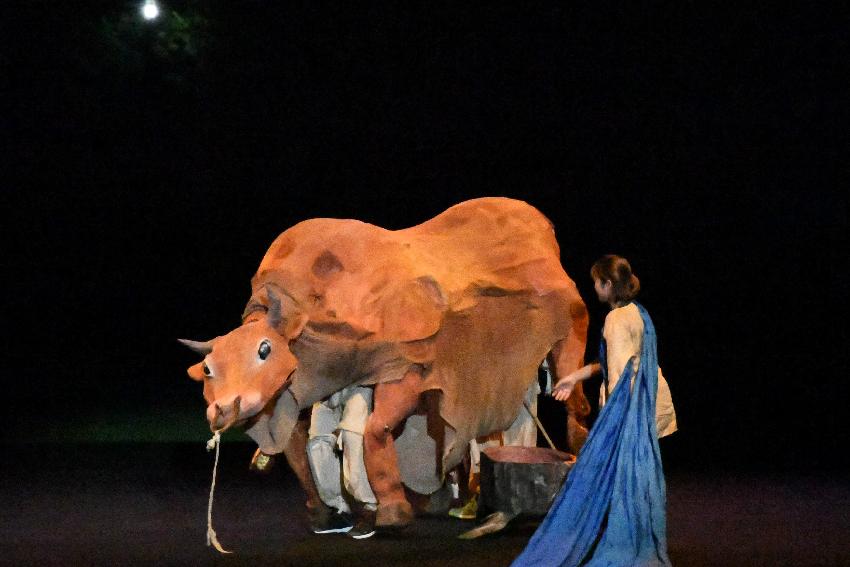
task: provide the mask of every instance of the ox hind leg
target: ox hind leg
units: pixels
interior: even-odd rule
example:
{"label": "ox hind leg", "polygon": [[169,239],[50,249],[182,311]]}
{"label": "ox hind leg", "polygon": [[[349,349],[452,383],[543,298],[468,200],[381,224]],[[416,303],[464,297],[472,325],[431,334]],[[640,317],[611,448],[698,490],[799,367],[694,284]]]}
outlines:
{"label": "ox hind leg", "polygon": [[[566,402],[567,408],[567,442],[570,452],[577,455],[587,439],[587,417],[590,413],[590,406],[584,393],[583,382],[578,382]],[[578,345],[571,345],[567,340],[557,341],[549,354],[549,367],[552,372],[552,378],[556,382],[574,370],[578,369],[584,359],[584,344],[578,353]]]}
{"label": "ox hind leg", "polygon": [[419,369],[410,369],[400,381],[379,384],[375,387],[374,400],[374,409],[368,420],[364,436],[364,458],[370,483],[378,502],[376,525],[384,527],[402,527],[407,525],[413,520],[413,510],[405,495],[398,467],[397,457],[392,432],[403,420],[414,412],[418,406],[422,377]]}

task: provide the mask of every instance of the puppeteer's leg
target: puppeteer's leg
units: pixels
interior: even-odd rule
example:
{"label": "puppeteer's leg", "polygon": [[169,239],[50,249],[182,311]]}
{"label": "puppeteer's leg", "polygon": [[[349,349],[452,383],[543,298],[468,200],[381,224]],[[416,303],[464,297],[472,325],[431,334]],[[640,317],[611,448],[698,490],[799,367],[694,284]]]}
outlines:
{"label": "puppeteer's leg", "polygon": [[[538,400],[538,396],[541,391],[539,384],[535,379],[531,384],[527,390],[523,401],[523,405],[514,421],[501,435],[501,445],[512,446],[535,447],[537,442],[537,427],[534,417],[537,416]],[[494,445],[494,443],[491,441],[484,444],[483,449]]]}
{"label": "puppeteer's leg", "polygon": [[417,406],[422,378],[419,368],[413,368],[406,373],[402,380],[394,382],[378,384],[375,388],[374,397],[374,410],[368,420],[364,436],[365,462],[369,480],[378,502],[377,525],[387,527],[401,527],[409,524],[413,518],[413,510],[405,496],[400,476],[392,431],[401,421],[413,413]]}
{"label": "puppeteer's leg", "polygon": [[364,435],[372,404],[373,392],[371,388],[365,387],[357,387],[346,401],[339,427],[343,454],[342,464],[343,470],[342,478],[346,491],[366,510],[373,511],[377,510],[377,500],[369,482],[364,459]]}
{"label": "puppeteer's leg", "polygon": [[313,405],[311,421],[308,437],[307,454],[313,478],[316,484],[320,498],[328,506],[345,513],[350,512],[348,504],[342,495],[340,483],[340,459],[336,451],[337,443],[337,437],[335,433],[340,421],[340,407],[332,408],[327,404],[320,402]]}
{"label": "puppeteer's leg", "polygon": [[339,433],[342,444],[342,478],[345,489],[352,497],[357,504],[357,510],[354,516],[354,526],[348,534],[353,539],[364,539],[374,535],[378,506],[378,501],[370,485],[363,453],[363,436],[372,406],[372,388],[357,387],[348,399],[343,410]]}
{"label": "puppeteer's leg", "polygon": [[339,434],[343,452],[342,463],[342,477],[345,490],[355,501],[354,527],[347,534],[354,539],[364,539],[372,536],[375,532],[377,500],[369,482],[364,460],[364,433],[372,405],[373,388],[357,386],[346,399],[339,426],[340,430]]}

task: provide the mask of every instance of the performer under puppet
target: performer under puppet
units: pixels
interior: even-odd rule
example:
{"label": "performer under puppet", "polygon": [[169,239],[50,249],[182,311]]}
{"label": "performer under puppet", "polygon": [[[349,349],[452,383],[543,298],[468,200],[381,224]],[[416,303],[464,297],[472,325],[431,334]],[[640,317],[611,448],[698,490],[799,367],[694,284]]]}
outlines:
{"label": "performer under puppet", "polygon": [[[369,483],[363,455],[363,435],[371,409],[373,392],[371,387],[350,386],[334,394],[325,401],[315,403],[312,410],[307,448],[311,471],[322,500],[328,507],[334,509],[335,513],[324,518],[314,518],[314,525],[310,527],[314,533],[344,533],[355,539],[364,539],[374,535],[377,501]],[[337,452],[337,448],[341,449],[342,455]]]}
{"label": "performer under puppet", "polygon": [[[545,357],[559,380],[583,364],[588,314],[576,288],[561,266],[553,226],[540,212],[524,202],[502,198],[484,198],[464,202],[413,228],[391,231],[355,220],[311,219],[286,230],[270,245],[252,281],[252,293],[240,327],[208,342],[182,341],[205,358],[189,369],[189,376],[204,383],[208,422],[214,430],[240,425],[259,445],[258,462],[283,451],[306,492],[311,518],[329,513],[321,499],[306,457],[311,406],[350,386],[374,387],[373,410],[364,429],[364,458],[369,481],[378,502],[376,525],[388,527],[406,526],[414,515],[402,484],[418,494],[431,495],[443,486],[444,475],[461,461],[472,439],[507,429],[523,409],[522,400]],[[589,407],[579,385],[568,399],[568,433],[572,451],[577,452],[586,434],[584,423]]]}
{"label": "performer under puppet", "polygon": [[670,564],[666,544],[666,495],[658,438],[676,431],[676,417],[669,390],[658,365],[655,329],[645,308],[633,300],[641,287],[627,260],[610,254],[597,261],[590,270],[598,300],[611,306],[603,330],[599,362],[584,367],[559,380],[553,392],[555,399],[565,399],[576,386],[596,372],[603,373],[601,411],[573,468],[545,518],[522,553],[514,562],[513,566],[666,566]]}

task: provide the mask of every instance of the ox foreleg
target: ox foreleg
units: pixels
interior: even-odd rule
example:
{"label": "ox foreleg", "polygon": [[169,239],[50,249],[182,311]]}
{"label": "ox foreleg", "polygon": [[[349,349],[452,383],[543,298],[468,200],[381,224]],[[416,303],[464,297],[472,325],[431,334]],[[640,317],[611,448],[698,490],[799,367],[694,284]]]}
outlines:
{"label": "ox foreleg", "polygon": [[312,524],[321,524],[333,510],[323,503],[320,497],[310,469],[307,453],[308,434],[310,422],[310,409],[301,412],[301,414],[294,427],[289,441],[284,450],[289,466],[295,474],[306,494],[306,507]]}
{"label": "ox foreleg", "polygon": [[[577,454],[583,446],[588,434],[587,423],[587,417],[590,412],[590,406],[584,392],[582,382],[577,382],[566,402],[567,416],[567,441],[570,452]],[[575,360],[576,352],[571,352],[570,345],[565,341],[559,341],[553,348],[549,355],[549,365],[552,372],[554,382],[560,380],[579,367],[580,363],[576,364]]]}
{"label": "ox foreleg", "polygon": [[[581,299],[575,295],[570,304],[570,329],[566,336],[554,345],[548,357],[549,363],[555,383],[583,365],[585,352],[588,322],[587,311]],[[590,406],[583,390],[583,382],[577,382],[566,402],[567,410],[567,440],[570,452],[578,454],[588,435],[587,424],[587,418],[590,412]]]}
{"label": "ox foreleg", "polygon": [[374,400],[374,409],[368,420],[364,436],[364,457],[369,481],[378,502],[376,525],[387,527],[401,527],[409,524],[413,518],[413,510],[405,495],[398,467],[397,457],[392,432],[402,421],[417,409],[422,379],[421,372],[417,369],[410,369],[400,381],[379,384],[375,387]]}

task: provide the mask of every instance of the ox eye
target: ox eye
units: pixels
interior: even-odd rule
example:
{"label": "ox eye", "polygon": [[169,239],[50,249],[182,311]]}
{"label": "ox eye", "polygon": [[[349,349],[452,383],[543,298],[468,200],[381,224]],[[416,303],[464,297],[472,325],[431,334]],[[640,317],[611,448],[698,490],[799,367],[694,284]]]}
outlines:
{"label": "ox eye", "polygon": [[208,367],[206,363],[204,363],[202,367],[202,370],[205,376],[209,377],[211,376],[211,372],[209,367]]}
{"label": "ox eye", "polygon": [[260,345],[258,351],[258,355],[261,360],[265,360],[269,355],[271,351],[271,344],[267,341],[263,341]]}

